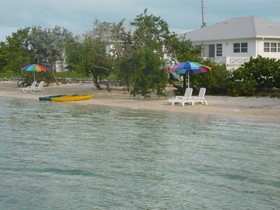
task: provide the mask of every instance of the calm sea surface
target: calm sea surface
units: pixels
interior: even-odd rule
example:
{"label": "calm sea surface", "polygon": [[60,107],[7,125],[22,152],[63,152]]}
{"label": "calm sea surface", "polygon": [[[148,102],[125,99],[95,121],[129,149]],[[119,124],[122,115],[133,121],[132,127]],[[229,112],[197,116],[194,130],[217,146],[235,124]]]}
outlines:
{"label": "calm sea surface", "polygon": [[280,123],[272,122],[250,121],[194,115],[100,107],[61,103],[53,103],[0,98],[0,210],[58,209],[216,209],[280,209]]}

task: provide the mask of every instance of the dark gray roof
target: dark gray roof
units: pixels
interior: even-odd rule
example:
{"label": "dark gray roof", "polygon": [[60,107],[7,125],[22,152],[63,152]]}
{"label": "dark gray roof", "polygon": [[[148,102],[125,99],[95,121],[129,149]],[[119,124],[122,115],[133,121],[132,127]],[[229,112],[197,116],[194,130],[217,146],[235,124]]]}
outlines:
{"label": "dark gray roof", "polygon": [[242,17],[234,18],[218,23],[211,25],[195,30],[186,33],[186,38],[192,41],[197,41],[218,40],[222,40],[239,39],[250,38],[267,37],[276,38],[280,39],[280,23],[277,23],[252,16],[247,17]]}

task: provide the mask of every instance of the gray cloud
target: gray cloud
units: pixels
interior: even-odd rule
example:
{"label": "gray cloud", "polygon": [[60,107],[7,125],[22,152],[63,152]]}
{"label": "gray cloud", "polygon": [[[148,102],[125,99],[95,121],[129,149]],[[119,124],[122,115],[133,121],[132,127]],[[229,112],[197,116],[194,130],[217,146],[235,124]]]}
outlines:
{"label": "gray cloud", "polygon": [[[201,23],[201,9],[200,0],[74,0],[35,0],[1,0],[0,27],[0,41],[4,40],[5,36],[17,31],[17,29],[32,26],[52,27],[56,25],[62,26],[76,34],[81,34],[87,31],[91,30],[93,20],[98,19],[102,21],[115,22],[125,19],[127,24],[132,21],[136,16],[140,14],[147,8],[149,14],[162,17],[169,25],[170,29],[177,32],[184,31],[200,27]],[[256,16],[280,22],[280,14],[278,10],[280,7],[280,0],[237,0],[233,1],[215,0],[204,0],[205,23],[212,24],[234,17],[245,16]]]}

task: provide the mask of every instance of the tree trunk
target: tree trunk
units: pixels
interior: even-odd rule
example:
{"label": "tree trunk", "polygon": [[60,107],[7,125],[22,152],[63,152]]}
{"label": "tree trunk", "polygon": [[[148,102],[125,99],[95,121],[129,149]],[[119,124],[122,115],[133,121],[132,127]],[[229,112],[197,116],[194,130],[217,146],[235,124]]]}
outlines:
{"label": "tree trunk", "polygon": [[93,76],[93,82],[97,89],[100,90],[101,90],[100,83],[99,85],[98,77],[94,75]]}
{"label": "tree trunk", "polygon": [[53,69],[51,70],[52,72],[52,74],[57,85],[59,85],[58,81],[56,77]]}

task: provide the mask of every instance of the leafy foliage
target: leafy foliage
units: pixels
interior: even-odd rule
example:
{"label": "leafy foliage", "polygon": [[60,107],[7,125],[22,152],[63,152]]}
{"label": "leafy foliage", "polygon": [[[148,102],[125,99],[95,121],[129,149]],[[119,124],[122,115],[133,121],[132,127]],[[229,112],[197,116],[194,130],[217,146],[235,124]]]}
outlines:
{"label": "leafy foliage", "polygon": [[35,58],[36,62],[44,65],[53,70],[55,67],[56,61],[60,60],[64,60],[64,58],[65,46],[68,41],[72,39],[72,33],[67,30],[64,28],[57,26],[53,27],[55,28],[49,29],[43,29],[40,27],[33,27],[30,36],[30,42],[29,47],[33,54],[34,59]]}
{"label": "leafy foliage", "polygon": [[[0,62],[3,67],[0,71],[10,71],[19,72],[25,80],[30,80],[31,75],[27,73],[20,71],[23,67],[29,64],[35,63],[40,64],[46,66],[53,71],[55,69],[56,61],[64,59],[64,52],[65,44],[73,35],[65,29],[57,26],[52,29],[44,29],[44,30],[40,27],[36,27],[20,29],[15,33],[8,37],[6,42],[1,42],[0,49]],[[46,80],[47,74],[40,74],[40,76],[44,76]]]}
{"label": "leafy foliage", "polygon": [[228,87],[228,78],[230,77],[230,73],[226,68],[224,65],[216,65],[212,63],[213,64],[206,64],[208,65],[212,67],[212,68],[209,72],[202,74],[193,74],[191,75],[191,79],[192,87],[197,90],[201,87],[203,87],[207,88],[207,92],[211,94],[218,94],[222,95],[226,94],[226,91]]}
{"label": "leafy foliage", "polygon": [[108,76],[112,68],[110,55],[106,51],[106,47],[108,43],[109,38],[103,34],[107,34],[111,29],[111,25],[105,22],[101,23],[97,21],[95,22],[96,26],[95,29],[87,34],[85,36],[83,41],[79,41],[78,39],[72,39],[68,44],[66,48],[67,61],[69,69],[76,72],[83,73],[88,76],[89,74],[93,74],[93,81],[96,87],[100,89],[100,82],[104,77]]}
{"label": "leafy foliage", "polygon": [[162,64],[162,62],[158,56],[149,48],[143,48],[138,51],[134,51],[131,57],[124,59],[121,64],[121,68],[128,71],[121,71],[121,77],[124,78],[126,83],[128,87],[131,86],[131,94],[135,95],[140,94],[146,96],[152,91],[156,91],[159,95],[165,87],[167,80],[165,69],[159,68]]}
{"label": "leafy foliage", "polygon": [[0,45],[0,67],[1,72],[9,72],[20,73],[21,75],[21,68],[28,63],[32,62],[33,61],[32,56],[32,54],[29,48],[28,49],[29,44],[29,40],[30,28],[26,28],[24,29],[20,29],[16,32],[6,38],[6,42],[1,42]]}
{"label": "leafy foliage", "polygon": [[256,58],[252,58],[247,62],[242,65],[238,70],[233,71],[232,76],[230,79],[229,90],[228,88],[230,94],[238,96],[239,95],[255,95],[257,92],[270,91],[274,88],[280,88],[280,60],[269,58],[264,58],[259,56]]}
{"label": "leafy foliage", "polygon": [[173,43],[172,41],[173,46],[176,50],[175,51],[175,56],[177,61],[182,62],[190,61],[195,62],[203,63],[206,62],[202,60],[200,56],[199,56],[201,52],[201,48],[198,46],[194,46],[192,42],[188,39],[187,39],[185,35],[177,39],[173,39]]}
{"label": "leafy foliage", "polygon": [[159,17],[147,14],[147,10],[145,10],[143,14],[138,15],[132,23],[130,24],[136,28],[133,33],[130,31],[126,32],[122,30],[121,38],[124,51],[123,52],[123,56],[119,58],[119,67],[118,65],[119,74],[129,88],[132,95],[140,94],[144,96],[148,95],[150,92],[155,90],[157,94],[162,94],[167,82],[167,74],[165,68],[164,56],[170,48],[168,47],[174,35],[169,32],[168,24]]}

